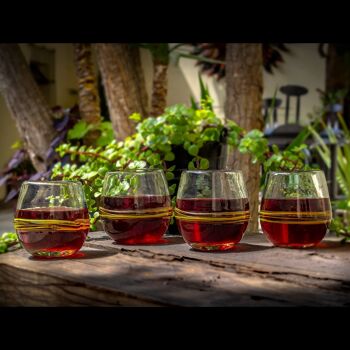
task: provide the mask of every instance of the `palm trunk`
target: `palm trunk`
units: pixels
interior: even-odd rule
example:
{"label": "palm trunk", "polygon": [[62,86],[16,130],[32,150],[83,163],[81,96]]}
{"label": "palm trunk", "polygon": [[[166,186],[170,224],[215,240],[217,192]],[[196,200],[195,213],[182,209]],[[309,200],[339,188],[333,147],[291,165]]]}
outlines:
{"label": "palm trunk", "polygon": [[79,107],[81,118],[90,124],[99,124],[101,120],[98,90],[97,89],[97,84],[91,56],[91,44],[77,43],[79,44],[74,44],[75,58],[76,72],[78,80],[79,92]]}
{"label": "palm trunk", "polygon": [[31,74],[27,63],[18,45],[16,44],[0,44],[0,90],[15,121],[21,138],[33,164],[37,171],[45,171],[47,168],[47,152],[55,133],[52,122],[52,118],[49,106],[38,87]]}
{"label": "palm trunk", "polygon": [[132,49],[126,44],[94,44],[97,56],[98,64],[101,74],[106,95],[110,116],[117,139],[122,140],[133,133],[135,129],[135,125],[128,117],[135,112],[139,113],[144,117],[148,115],[147,105],[145,102],[145,84],[143,74],[140,74],[141,70],[140,63],[139,52]]}
{"label": "palm trunk", "polygon": [[166,107],[167,101],[167,80],[168,64],[157,63],[155,59],[153,59],[153,77],[152,98],[151,115],[156,117],[164,113]]}
{"label": "palm trunk", "polygon": [[[81,43],[74,44],[75,61],[76,73],[78,80],[79,110],[81,118],[89,124],[99,125],[101,121],[100,101],[97,86],[97,82],[92,60],[91,44]],[[85,137],[84,139],[87,144],[93,144],[100,135],[100,131],[96,130],[91,130]]]}
{"label": "palm trunk", "polygon": [[137,94],[137,98],[140,102],[140,104],[144,111],[144,117],[148,117],[149,113],[148,100],[148,96],[146,88],[144,72],[142,65],[140,51],[139,47],[136,45],[130,44],[126,46],[128,50],[128,54],[130,59],[132,70],[131,70],[134,76],[134,81],[137,82],[138,87],[136,90]]}
{"label": "palm trunk", "polygon": [[[263,126],[262,105],[263,80],[262,71],[263,66],[262,49],[262,44],[254,44],[240,43],[238,44],[227,44],[226,59],[226,91],[227,95],[226,104],[226,117],[234,121],[246,130],[257,129],[262,130]],[[246,183],[250,205],[250,211],[251,217],[248,228],[249,232],[258,232],[258,226],[259,189],[260,179],[260,165],[252,164],[250,155],[243,155],[236,151],[231,165],[235,169],[242,170]]]}
{"label": "palm trunk", "polygon": [[157,43],[153,44],[149,44],[147,45],[152,54],[153,66],[153,81],[152,92],[151,111],[151,115],[155,117],[163,114],[167,104],[168,77],[169,55],[169,45],[166,43]]}

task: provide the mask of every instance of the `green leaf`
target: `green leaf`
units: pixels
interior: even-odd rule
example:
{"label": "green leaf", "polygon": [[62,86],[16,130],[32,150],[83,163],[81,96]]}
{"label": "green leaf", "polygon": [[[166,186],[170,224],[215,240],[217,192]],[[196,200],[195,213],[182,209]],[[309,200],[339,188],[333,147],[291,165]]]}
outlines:
{"label": "green leaf", "polygon": [[278,146],[274,144],[272,146],[272,150],[274,154],[278,154],[280,151]]}
{"label": "green leaf", "polygon": [[170,195],[171,195],[175,194],[176,188],[176,184],[172,184],[174,185],[169,186],[169,191]]}
{"label": "green leaf", "polygon": [[188,164],[188,169],[191,170],[195,170],[196,168],[193,162],[194,161],[190,161]]}
{"label": "green leaf", "polygon": [[68,131],[68,136],[67,134],[68,140],[78,139],[82,139],[87,133],[91,128],[85,121],[80,121],[76,123],[73,128]]}
{"label": "green leaf", "polygon": [[97,175],[98,175],[98,171],[92,171],[88,173],[87,173],[86,177],[87,179],[91,179]]}
{"label": "green leaf", "polygon": [[164,159],[166,161],[171,161],[175,160],[175,154],[173,152],[169,152],[165,154]]}
{"label": "green leaf", "polygon": [[184,136],[180,133],[179,134],[178,132],[173,134],[171,140],[174,145],[179,145],[183,143]]}
{"label": "green leaf", "polygon": [[137,113],[134,113],[130,115],[129,118],[129,119],[134,121],[139,122],[143,119],[142,118],[141,114]]}
{"label": "green leaf", "polygon": [[113,127],[111,122],[102,122],[99,126],[99,128],[98,128],[101,132],[101,134],[97,140],[96,143],[98,146],[106,146],[111,143],[114,139],[114,132]]}
{"label": "green leaf", "polygon": [[188,153],[193,156],[197,156],[199,151],[199,150],[198,146],[193,144],[194,145],[191,145],[188,149]]}
{"label": "green leaf", "polygon": [[98,173],[100,176],[104,177],[107,172],[108,172],[108,168],[106,166],[102,166],[104,167],[99,168]]}
{"label": "green leaf", "polygon": [[132,161],[128,166],[129,169],[142,169],[147,167],[147,163],[145,161],[141,160],[139,161]]}
{"label": "green leaf", "polygon": [[156,154],[151,154],[146,160],[150,165],[155,166],[161,163],[160,156],[158,153],[154,153]]}
{"label": "green leaf", "polygon": [[8,248],[7,244],[4,242],[0,242],[0,254],[3,253],[7,252]]}
{"label": "green leaf", "polygon": [[204,158],[203,157],[200,161],[200,166],[198,167],[202,170],[205,170],[209,168],[209,160]]}
{"label": "green leaf", "polygon": [[174,179],[175,178],[174,173],[168,171],[168,172],[165,173],[167,181],[168,180],[169,181]]}
{"label": "green leaf", "polygon": [[195,110],[198,108],[193,96],[191,96],[190,99],[191,104],[191,108]]}
{"label": "green leaf", "polygon": [[203,136],[206,141],[218,141],[220,137],[220,133],[218,129],[216,128],[208,128],[204,131]]}
{"label": "green leaf", "polygon": [[22,145],[22,141],[19,140],[17,141],[11,145],[11,149],[17,150],[21,148],[22,148],[23,144]]}

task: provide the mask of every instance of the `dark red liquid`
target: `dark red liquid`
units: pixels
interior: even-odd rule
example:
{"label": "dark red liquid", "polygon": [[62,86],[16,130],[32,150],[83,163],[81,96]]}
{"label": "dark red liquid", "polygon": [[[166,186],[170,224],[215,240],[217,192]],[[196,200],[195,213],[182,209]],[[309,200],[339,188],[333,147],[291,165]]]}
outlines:
{"label": "dark red liquid", "polygon": [[[287,215],[278,219],[282,223],[270,222],[266,222],[262,220],[263,216],[260,218],[262,228],[264,232],[273,244],[277,246],[296,248],[310,247],[316,245],[323,239],[327,232],[328,228],[328,223],[321,222],[320,216],[309,214],[313,212],[328,212],[331,210],[329,200],[324,198],[308,198],[304,199],[263,199],[261,205],[261,211],[276,212],[294,212],[297,222],[298,223],[284,223],[282,222],[290,220]],[[302,222],[306,217],[308,221],[307,225]],[[309,213],[307,217],[304,215]]]}
{"label": "dark red liquid", "polygon": [[[188,221],[181,219],[177,219],[177,225],[184,239],[192,248],[200,250],[223,250],[232,249],[236,243],[240,241],[248,225],[248,220],[238,223],[209,223],[197,221]],[[198,199],[177,199],[177,208],[184,211],[201,213],[208,212],[217,212],[248,211],[249,207],[248,199],[220,199],[200,198]]]}
{"label": "dark red liquid", "polygon": [[[150,244],[160,242],[169,225],[170,219],[168,216],[163,218],[151,218],[113,219],[103,218],[102,220],[104,228],[107,234],[119,244]],[[105,209],[122,211],[139,210],[155,208],[170,207],[171,203],[169,196],[162,196],[150,195],[148,196],[136,196],[114,197],[102,196],[100,206]]]}
{"label": "dark red liquid", "polygon": [[[69,256],[75,254],[82,246],[89,231],[88,225],[84,225],[84,229],[72,229],[71,231],[39,230],[34,231],[18,230],[17,231],[21,244],[27,251],[33,255],[45,257],[52,257]],[[89,215],[87,209],[80,209],[65,207],[52,207],[50,208],[43,208],[21,209],[16,211],[16,218],[43,220],[52,219],[57,220],[74,221],[78,219],[89,219]]]}

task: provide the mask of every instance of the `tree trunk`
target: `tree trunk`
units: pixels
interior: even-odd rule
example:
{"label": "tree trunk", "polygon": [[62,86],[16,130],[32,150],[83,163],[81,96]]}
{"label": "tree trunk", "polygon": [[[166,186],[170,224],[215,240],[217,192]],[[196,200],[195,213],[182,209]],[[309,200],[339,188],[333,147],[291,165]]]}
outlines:
{"label": "tree trunk", "polygon": [[130,44],[126,46],[128,49],[132,70],[133,75],[134,73],[134,80],[139,83],[137,84],[138,88],[136,90],[138,94],[138,99],[144,111],[144,117],[148,117],[149,113],[148,98],[145,81],[144,72],[142,65],[140,51],[139,47],[136,45]]}
{"label": "tree trunk", "polygon": [[[227,95],[226,102],[226,117],[234,121],[246,130],[257,129],[262,130],[263,126],[262,105],[263,80],[262,71],[263,66],[262,51],[262,44],[256,44],[238,43],[240,44],[227,44],[226,61],[226,91]],[[248,228],[251,232],[258,232],[258,218],[259,196],[260,172],[260,166],[256,164],[252,164],[250,155],[241,155],[237,150],[231,164],[236,170],[242,170],[246,184],[250,205],[250,212],[251,216]]]}
{"label": "tree trunk", "polygon": [[167,101],[167,80],[168,64],[164,64],[158,63],[153,59],[153,79],[152,98],[151,115],[156,117],[164,113],[166,107]]}
{"label": "tree trunk", "polygon": [[140,113],[143,117],[148,116],[147,106],[145,103],[146,92],[144,78],[141,72],[139,52],[125,44],[94,44],[97,56],[98,64],[101,74],[106,95],[111,120],[118,140],[122,140],[134,132],[135,125],[128,117],[135,112]]}
{"label": "tree trunk", "polygon": [[166,107],[167,101],[168,72],[169,60],[169,52],[170,52],[168,43],[154,43],[152,44],[147,44],[147,46],[150,51],[152,55],[153,65],[153,81],[152,92],[151,111],[151,115],[155,117],[163,114]]}
{"label": "tree trunk", "polygon": [[344,109],[343,114],[346,121],[350,126],[350,46],[347,44],[335,44],[329,43],[328,48],[326,64],[326,92],[329,93],[334,92],[340,90],[347,89],[348,91],[344,101]]}
{"label": "tree trunk", "polygon": [[[93,66],[92,57],[91,44],[85,43],[76,43],[78,44],[73,44],[74,48],[76,73],[78,80],[79,110],[81,118],[89,124],[99,125],[101,121],[100,101],[97,86],[97,81]],[[100,130],[91,130],[84,138],[85,143],[92,145],[100,135]]]}
{"label": "tree trunk", "polygon": [[74,44],[75,58],[76,72],[78,80],[79,92],[79,109],[81,118],[90,124],[99,124],[101,120],[101,115],[99,101],[99,97],[97,89],[97,83],[91,56],[91,44],[79,43]]}
{"label": "tree trunk", "polygon": [[0,89],[3,95],[7,105],[15,121],[23,142],[33,164],[37,171],[45,171],[47,168],[47,159],[46,155],[55,132],[52,123],[52,118],[49,106],[39,89],[31,74],[27,63],[18,45],[16,44],[0,44]]}

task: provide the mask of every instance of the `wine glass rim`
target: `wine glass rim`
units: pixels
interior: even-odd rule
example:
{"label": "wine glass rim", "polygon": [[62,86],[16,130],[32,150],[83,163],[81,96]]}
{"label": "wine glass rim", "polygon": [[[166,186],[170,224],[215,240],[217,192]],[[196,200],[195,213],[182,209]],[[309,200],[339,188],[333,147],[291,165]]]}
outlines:
{"label": "wine glass rim", "polygon": [[146,168],[144,169],[127,169],[123,170],[109,171],[105,174],[108,175],[114,174],[129,173],[146,173],[159,172],[163,172],[163,169],[156,169]]}
{"label": "wine glass rim", "polygon": [[242,174],[242,172],[241,170],[237,170],[221,169],[210,169],[206,170],[185,170],[182,172],[191,173],[235,173]]}
{"label": "wine glass rim", "polygon": [[274,175],[283,174],[289,174],[306,173],[323,173],[323,170],[321,169],[312,169],[308,170],[301,170],[283,171],[269,171],[269,173]]}
{"label": "wine glass rim", "polygon": [[77,180],[45,180],[41,181],[39,180],[35,181],[27,180],[29,181],[24,181],[23,184],[36,185],[51,185],[70,184],[80,184],[81,186],[81,182]]}

